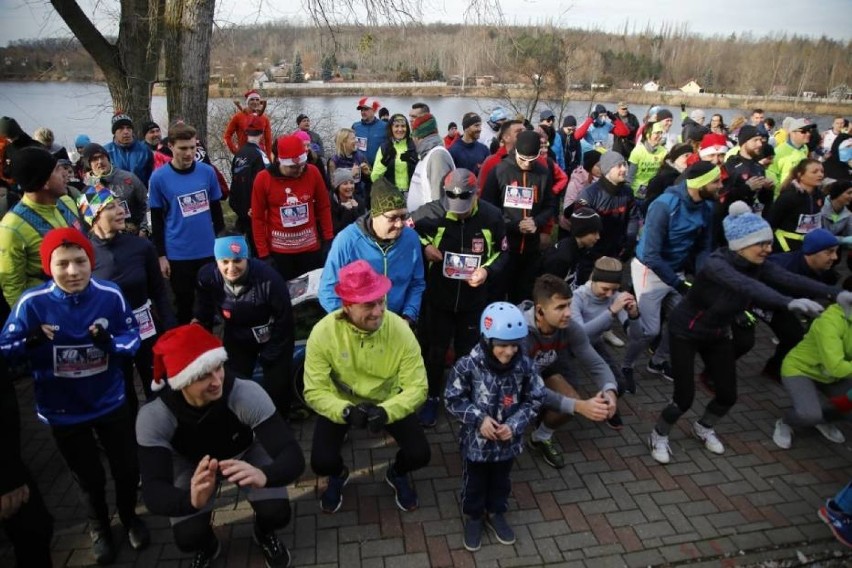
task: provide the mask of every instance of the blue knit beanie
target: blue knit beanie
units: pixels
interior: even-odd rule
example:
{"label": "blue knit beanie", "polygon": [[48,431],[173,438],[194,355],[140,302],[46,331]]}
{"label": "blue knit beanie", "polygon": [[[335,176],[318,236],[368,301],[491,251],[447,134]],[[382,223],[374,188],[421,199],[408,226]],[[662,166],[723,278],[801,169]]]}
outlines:
{"label": "blue knit beanie", "polygon": [[724,233],[730,250],[738,251],[755,244],[774,240],[771,227],[761,216],[754,214],[748,204],[742,201],[736,201],[729,207],[729,213],[723,220]]}
{"label": "blue knit beanie", "polygon": [[837,237],[829,231],[823,228],[818,228],[806,234],[803,241],[802,250],[805,255],[811,255],[833,247],[837,247],[839,244]]}

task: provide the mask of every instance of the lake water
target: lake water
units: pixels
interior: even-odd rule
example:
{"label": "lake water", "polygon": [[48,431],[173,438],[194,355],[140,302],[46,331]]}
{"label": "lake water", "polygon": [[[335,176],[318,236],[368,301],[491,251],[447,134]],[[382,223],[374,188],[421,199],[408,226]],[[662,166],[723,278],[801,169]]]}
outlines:
{"label": "lake water", "polygon": [[[27,83],[0,83],[0,115],[16,118],[26,132],[31,134],[37,127],[46,126],[53,130],[58,142],[72,150],[75,137],[82,133],[88,134],[94,141],[106,142],[111,140],[110,118],[113,113],[108,90],[103,84],[31,82]],[[293,118],[302,111],[308,115],[326,137],[340,127],[349,126],[361,117],[355,108],[357,96],[318,96],[294,98],[270,98],[269,107],[274,127],[291,131],[295,126]],[[494,100],[457,97],[416,98],[412,97],[379,97],[381,103],[393,113],[400,112],[407,115],[412,103],[420,101],[429,105],[438,122],[443,136],[449,121],[460,123],[463,114],[470,111],[480,112],[484,119],[497,104]],[[235,110],[231,99],[210,99],[211,116],[226,117]],[[155,121],[166,128],[166,97],[153,97],[152,112]],[[572,101],[564,114],[574,114],[581,120],[589,111],[589,101]],[[710,114],[719,112],[729,124],[732,117],[748,109],[704,109],[709,121]],[[829,128],[832,118],[828,116],[810,117],[818,122],[821,131]],[[647,109],[636,105],[630,110],[641,119]],[[674,130],[679,131],[679,109],[669,107],[675,116]],[[281,125],[275,123],[275,116],[287,116],[289,120]],[[780,112],[775,118],[779,125],[783,117]],[[211,136],[219,136],[222,132],[211,132]],[[608,104],[609,110],[614,110],[614,104]]]}

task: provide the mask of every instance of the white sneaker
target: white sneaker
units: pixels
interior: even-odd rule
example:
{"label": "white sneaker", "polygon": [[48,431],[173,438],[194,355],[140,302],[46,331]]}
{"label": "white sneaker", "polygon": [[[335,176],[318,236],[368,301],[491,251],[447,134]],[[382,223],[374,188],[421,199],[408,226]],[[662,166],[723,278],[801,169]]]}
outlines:
{"label": "white sneaker", "polygon": [[625,343],[611,330],[606,330],[602,335],[604,341],[614,347],[624,347]]}
{"label": "white sneaker", "polygon": [[815,426],[818,431],[827,439],[831,442],[841,444],[845,442],[845,436],[834,424],[823,423]]}
{"label": "white sneaker", "polygon": [[724,446],[719,439],[714,429],[705,427],[697,422],[693,422],[693,433],[699,440],[703,441],[706,448],[711,452],[719,455],[723,454],[725,450]]}
{"label": "white sneaker", "polygon": [[671,453],[668,436],[664,436],[657,433],[653,428],[648,440],[648,444],[651,450],[651,455],[654,460],[661,464],[668,464],[671,460]]}
{"label": "white sneaker", "polygon": [[780,448],[785,449],[790,449],[792,442],[792,428],[783,421],[783,419],[778,419],[776,422],[774,432],[772,438],[774,443]]}

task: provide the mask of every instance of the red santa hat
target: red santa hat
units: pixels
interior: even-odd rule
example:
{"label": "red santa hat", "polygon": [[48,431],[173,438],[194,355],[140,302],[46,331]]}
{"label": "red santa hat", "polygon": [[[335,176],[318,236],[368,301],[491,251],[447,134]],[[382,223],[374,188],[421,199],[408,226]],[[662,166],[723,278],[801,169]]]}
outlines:
{"label": "red santa hat", "polygon": [[95,266],[95,256],[93,246],[91,242],[79,229],[69,227],[51,229],[45,236],[40,246],[40,257],[44,273],[52,277],[51,264],[51,259],[53,251],[61,246],[70,245],[74,245],[82,248],[89,260],[92,268]]}
{"label": "red santa hat", "polygon": [[374,111],[378,111],[381,106],[379,101],[377,99],[369,97],[364,97],[359,100],[356,109],[359,110],[363,107],[370,108]]}
{"label": "red santa hat", "polygon": [[276,143],[277,152],[277,156],[280,164],[287,166],[303,164],[307,161],[307,154],[302,140],[294,135],[286,135],[279,138]]}
{"label": "red santa hat", "polygon": [[259,99],[262,97],[260,95],[256,90],[252,89],[244,93],[245,99],[247,104],[249,100],[254,98]]}
{"label": "red santa hat", "polygon": [[187,324],[172,329],[161,335],[153,348],[154,361],[152,390],[157,391],[162,390],[166,381],[173,390],[180,390],[222,365],[228,358],[222,342],[199,324]]}
{"label": "red santa hat", "polygon": [[727,139],[723,134],[715,134],[711,133],[704,136],[700,144],[699,155],[702,159],[716,154],[725,153],[729,150]]}

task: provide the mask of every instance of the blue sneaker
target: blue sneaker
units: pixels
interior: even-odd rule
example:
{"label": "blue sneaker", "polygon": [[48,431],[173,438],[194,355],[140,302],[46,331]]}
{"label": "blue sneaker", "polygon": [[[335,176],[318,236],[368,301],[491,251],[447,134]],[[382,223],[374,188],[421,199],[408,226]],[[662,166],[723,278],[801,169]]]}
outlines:
{"label": "blue sneaker", "polygon": [[348,483],[350,476],[348,468],[344,466],[343,470],[339,476],[329,476],[328,481],[328,486],[321,496],[320,503],[321,510],[327,513],[332,513],[336,512],[341,508],[343,500],[342,490]]}
{"label": "blue sneaker", "polygon": [[418,500],[416,492],[411,485],[407,475],[397,475],[393,467],[389,467],[386,474],[386,482],[394,489],[395,495],[395,501],[400,510],[407,512],[413,511],[418,508]]}
{"label": "blue sneaker", "polygon": [[464,526],[463,544],[466,550],[473,552],[478,551],[481,547],[483,527],[483,522],[482,518],[475,519],[469,516],[465,521]]}
{"label": "blue sneaker", "polygon": [[418,417],[420,425],[425,428],[431,428],[436,426],[438,409],[440,402],[440,397],[429,397],[424,403],[419,412]]}
{"label": "blue sneaker", "polygon": [[486,524],[493,533],[495,537],[501,544],[508,545],[514,544],[516,540],[515,534],[502,513],[497,513],[489,516],[486,521]]}
{"label": "blue sneaker", "polygon": [[841,511],[833,500],[827,500],[825,504],[818,511],[819,518],[828,525],[837,540],[846,546],[852,548],[852,516]]}

